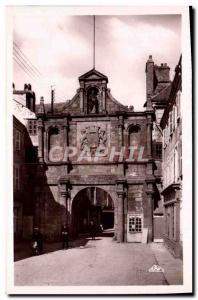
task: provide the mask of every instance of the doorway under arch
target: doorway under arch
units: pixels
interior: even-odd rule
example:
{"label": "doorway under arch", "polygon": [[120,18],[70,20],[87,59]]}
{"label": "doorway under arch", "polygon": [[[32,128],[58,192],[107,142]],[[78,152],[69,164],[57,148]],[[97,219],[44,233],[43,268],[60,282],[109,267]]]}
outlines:
{"label": "doorway under arch", "polygon": [[108,192],[100,188],[96,187],[87,187],[78,192],[73,201],[72,206],[72,225],[73,231],[76,235],[84,233],[88,233],[90,221],[93,221],[97,229],[100,230],[102,226],[103,230],[114,228],[114,204],[112,199]]}

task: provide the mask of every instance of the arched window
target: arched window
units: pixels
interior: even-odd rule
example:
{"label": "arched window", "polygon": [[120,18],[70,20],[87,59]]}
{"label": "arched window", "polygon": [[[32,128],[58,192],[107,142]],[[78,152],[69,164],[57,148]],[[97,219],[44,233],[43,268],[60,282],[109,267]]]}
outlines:
{"label": "arched window", "polygon": [[98,96],[99,92],[97,88],[95,87],[93,87],[89,89],[87,93],[87,110],[88,114],[93,113],[98,113],[99,111],[99,103]]}
{"label": "arched window", "polygon": [[57,160],[60,155],[60,153],[59,153],[61,149],[60,141],[60,134],[59,129],[55,127],[56,128],[50,128],[48,136],[48,147],[49,159],[54,161]]}
{"label": "arched window", "polygon": [[129,129],[129,146],[131,146],[138,147],[140,143],[140,127],[137,125],[132,125]]}
{"label": "arched window", "polygon": [[128,148],[129,154],[132,150],[133,155],[133,159],[137,160],[138,158],[140,146],[140,130],[141,130],[139,126],[137,125],[133,125],[131,126],[130,126],[128,134],[128,144],[129,150]]}

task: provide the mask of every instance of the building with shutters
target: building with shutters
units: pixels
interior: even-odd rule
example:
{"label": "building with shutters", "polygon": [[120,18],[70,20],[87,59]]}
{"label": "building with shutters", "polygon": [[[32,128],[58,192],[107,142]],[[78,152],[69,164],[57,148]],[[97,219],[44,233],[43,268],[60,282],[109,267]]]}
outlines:
{"label": "building with shutters", "polygon": [[[163,181],[162,164],[162,154],[163,136],[163,132],[160,126],[160,122],[164,112],[167,106],[171,89],[170,73],[170,69],[166,62],[160,65],[156,65],[151,55],[150,55],[146,65],[146,87],[147,99],[150,98],[155,115],[153,123],[152,140],[152,151],[156,166],[154,173],[156,180],[157,190],[159,191],[158,198],[158,205],[154,211],[153,215],[154,237],[154,241],[158,242],[163,241],[164,235],[164,220],[163,197],[161,194]],[[143,104],[146,108],[147,103]]]}
{"label": "building with shutters", "polygon": [[164,238],[165,243],[176,257],[182,257],[182,125],[181,110],[182,88],[182,59],[181,56],[179,62],[175,69],[175,74],[170,93],[167,106],[162,117],[160,124],[163,131],[163,187],[162,194],[164,198],[165,229]]}
{"label": "building with shutters", "polygon": [[13,211],[14,222],[13,220],[14,228],[14,241],[17,242],[26,239],[30,239],[32,234],[34,219],[34,199],[33,195],[36,184],[37,158],[37,147],[35,146],[27,129],[28,121],[28,117],[36,120],[35,109],[35,94],[31,90],[31,86],[26,84],[25,85],[23,90],[16,90],[14,85],[13,88],[13,156]]}

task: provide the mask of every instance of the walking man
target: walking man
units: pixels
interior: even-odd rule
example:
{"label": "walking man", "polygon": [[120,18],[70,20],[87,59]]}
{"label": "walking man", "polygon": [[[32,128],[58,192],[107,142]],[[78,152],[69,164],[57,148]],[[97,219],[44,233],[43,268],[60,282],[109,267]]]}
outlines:
{"label": "walking man", "polygon": [[62,249],[68,249],[69,247],[69,235],[68,228],[64,225],[62,229],[61,236],[62,234]]}
{"label": "walking man", "polygon": [[95,241],[95,226],[93,220],[91,220],[89,226],[90,231],[90,235],[93,241],[94,239]]}
{"label": "walking man", "polygon": [[41,254],[43,251],[43,236],[38,227],[35,227],[32,235],[32,241],[37,243],[37,246],[38,254]]}

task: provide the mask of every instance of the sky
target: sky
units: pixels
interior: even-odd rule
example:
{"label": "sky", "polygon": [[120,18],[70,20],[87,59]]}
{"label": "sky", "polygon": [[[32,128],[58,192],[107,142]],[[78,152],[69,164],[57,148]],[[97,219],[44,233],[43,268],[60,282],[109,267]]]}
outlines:
{"label": "sky", "polygon": [[[46,7],[44,10],[33,10],[29,9],[22,13],[16,13],[13,18],[13,38],[14,42],[13,77],[16,89],[23,89],[24,83],[31,83],[33,91],[35,91],[38,103],[41,96],[44,96],[45,102],[50,102],[50,90],[52,85],[55,89],[55,102],[63,102],[73,97],[79,87],[78,77],[93,68],[93,16],[69,16],[64,13],[64,9],[60,8],[55,13]],[[171,69],[171,79],[173,79],[175,66],[178,63],[181,52],[181,20],[180,15],[149,15],[135,16],[97,15],[95,19],[96,24],[95,47],[95,55],[96,59],[95,68],[108,77],[109,81],[108,85],[114,98],[125,105],[133,105],[136,111],[143,110],[143,105],[145,101],[146,91],[145,65],[149,55],[153,55],[153,59],[156,64],[167,63]]]}

